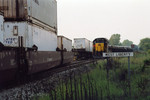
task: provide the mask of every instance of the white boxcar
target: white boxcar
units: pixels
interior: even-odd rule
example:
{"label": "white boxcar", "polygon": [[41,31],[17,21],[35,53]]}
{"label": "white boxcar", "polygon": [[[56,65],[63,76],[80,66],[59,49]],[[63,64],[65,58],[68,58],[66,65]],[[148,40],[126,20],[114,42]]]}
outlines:
{"label": "white boxcar", "polygon": [[0,0],[0,9],[3,13],[4,11],[4,17],[6,21],[28,21],[34,23],[39,24],[39,22],[41,22],[55,29],[57,28],[57,4],[56,0]]}
{"label": "white boxcar", "polygon": [[22,37],[23,39],[23,47],[28,48],[32,48],[33,45],[36,45],[38,47],[38,51],[56,51],[57,45],[57,36],[54,32],[46,30],[40,27],[33,24],[32,24],[25,22],[5,22],[4,25],[4,29],[5,29],[3,37],[3,42],[4,46],[11,47],[18,47],[19,45],[19,38],[17,37]]}
{"label": "white boxcar", "polygon": [[84,49],[86,51],[91,52],[92,51],[90,43],[92,41],[90,41],[85,38],[75,38],[74,41],[74,49]]}
{"label": "white boxcar", "polygon": [[2,13],[0,11],[0,42],[3,43],[3,33],[4,35],[3,30],[4,32],[3,25],[4,19]]}
{"label": "white boxcar", "polygon": [[72,40],[69,39],[63,36],[58,36],[57,39],[57,46],[60,50],[64,49],[62,50],[66,49],[67,51],[71,51],[72,49]]}

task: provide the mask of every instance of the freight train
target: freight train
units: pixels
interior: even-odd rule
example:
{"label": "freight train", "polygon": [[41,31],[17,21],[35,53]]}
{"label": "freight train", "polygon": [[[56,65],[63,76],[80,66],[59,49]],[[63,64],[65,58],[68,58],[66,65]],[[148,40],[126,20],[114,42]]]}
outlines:
{"label": "freight train", "polygon": [[81,59],[86,59],[98,57],[102,57],[102,53],[110,51],[107,39],[103,38],[97,38],[92,42],[84,38],[74,38],[74,47],[72,50],[72,41],[66,37],[57,35],[57,4],[56,0],[0,0],[0,85],[7,82],[15,79],[19,79],[25,76],[31,75],[60,65],[69,63],[73,61],[74,53],[76,58]]}
{"label": "freight train", "polygon": [[104,58],[102,56],[105,51],[105,53],[108,52],[133,52],[132,48],[127,46],[113,46],[109,45],[109,43],[108,39],[104,38],[96,38],[93,42],[93,57],[96,58]]}
{"label": "freight train", "polygon": [[21,78],[24,76],[32,75],[32,74],[47,70],[53,67],[58,66],[62,64],[70,63],[73,59],[73,54],[71,51],[72,45],[72,41],[62,36],[57,36],[57,4],[56,0],[0,0],[0,84],[10,81],[17,78]]}
{"label": "freight train", "polygon": [[[75,52],[75,55],[76,59],[81,59],[90,58],[94,59],[92,58],[100,59],[98,58],[103,58],[103,53],[106,52],[104,53],[109,52],[132,52],[134,51],[130,48],[132,47],[124,46],[113,46],[109,45],[109,43],[108,39],[104,38],[98,38],[94,39],[93,43],[90,41],[84,38],[75,38],[74,41],[74,47],[73,52]],[[91,46],[92,45],[94,46]]]}

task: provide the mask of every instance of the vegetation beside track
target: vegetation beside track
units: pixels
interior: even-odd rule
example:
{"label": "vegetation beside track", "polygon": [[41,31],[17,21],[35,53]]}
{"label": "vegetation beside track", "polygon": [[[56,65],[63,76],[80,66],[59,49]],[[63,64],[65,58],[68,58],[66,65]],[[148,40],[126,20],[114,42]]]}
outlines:
{"label": "vegetation beside track", "polygon": [[[107,65],[107,60],[101,60],[97,62],[99,63],[95,65],[91,64],[90,67],[92,68],[89,72],[89,70],[85,68],[85,72],[79,70],[73,71],[70,74],[68,79],[60,79],[59,84],[56,88],[48,93],[38,97],[38,100],[149,100],[150,98],[150,70],[150,54],[142,53],[137,53],[130,59],[131,65],[131,77],[130,86],[129,84],[128,77],[128,59],[126,58],[114,58],[109,61],[109,71]],[[129,91],[129,86],[132,88],[131,89],[131,94]]]}

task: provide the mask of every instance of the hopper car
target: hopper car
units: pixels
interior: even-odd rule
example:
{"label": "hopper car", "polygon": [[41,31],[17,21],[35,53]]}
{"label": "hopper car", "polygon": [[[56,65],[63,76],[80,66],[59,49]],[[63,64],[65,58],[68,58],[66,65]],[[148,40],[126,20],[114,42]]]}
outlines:
{"label": "hopper car", "polygon": [[109,51],[114,52],[133,52],[132,48],[129,46],[111,46],[109,45],[108,47]]}

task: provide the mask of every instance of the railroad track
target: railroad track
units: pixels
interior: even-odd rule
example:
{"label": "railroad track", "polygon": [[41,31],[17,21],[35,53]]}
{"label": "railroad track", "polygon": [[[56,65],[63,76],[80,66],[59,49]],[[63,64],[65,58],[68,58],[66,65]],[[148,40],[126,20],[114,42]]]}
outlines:
{"label": "railroad track", "polygon": [[10,82],[9,83],[4,85],[4,86],[0,88],[0,91],[9,89],[14,88],[20,86],[24,84],[28,84],[28,83],[36,81],[41,80],[44,78],[46,78],[55,74],[56,73],[58,73],[69,70],[72,70],[83,65],[91,63],[95,64],[93,63],[97,62],[97,60],[91,59],[87,60],[73,61],[72,63],[64,65],[59,66],[49,69],[49,70],[34,74],[21,79],[22,80],[17,81],[19,80]]}
{"label": "railroad track", "polygon": [[59,73],[60,72],[73,69],[81,66],[86,64],[93,63],[94,63],[98,60],[80,60],[82,61],[77,61],[73,62],[68,65],[61,67],[59,67],[53,70],[51,70],[51,74]]}

